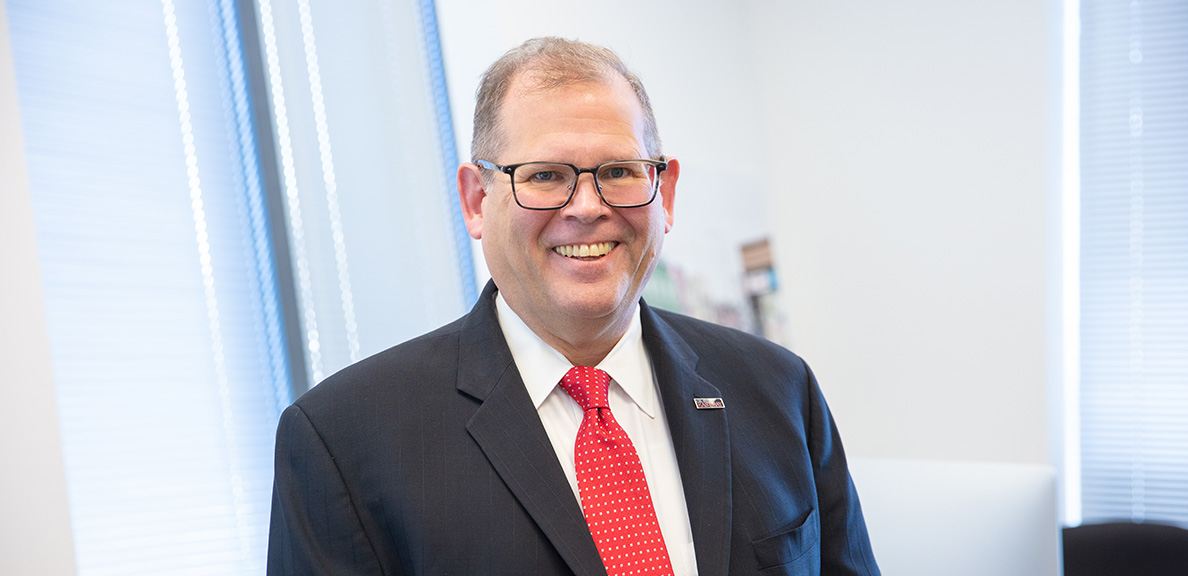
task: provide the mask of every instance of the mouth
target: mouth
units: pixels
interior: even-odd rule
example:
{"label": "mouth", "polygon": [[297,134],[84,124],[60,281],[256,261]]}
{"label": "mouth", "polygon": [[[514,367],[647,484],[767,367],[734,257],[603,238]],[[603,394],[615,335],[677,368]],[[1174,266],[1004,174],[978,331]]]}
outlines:
{"label": "mouth", "polygon": [[600,258],[608,254],[612,249],[618,245],[618,242],[602,242],[593,244],[578,244],[559,246],[554,247],[553,251],[564,257],[571,258],[591,260]]}

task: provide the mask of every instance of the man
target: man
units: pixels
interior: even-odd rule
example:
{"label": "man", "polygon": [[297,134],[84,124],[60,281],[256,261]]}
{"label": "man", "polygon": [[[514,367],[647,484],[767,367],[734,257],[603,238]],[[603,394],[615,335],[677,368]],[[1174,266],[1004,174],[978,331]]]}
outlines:
{"label": "man", "polygon": [[471,312],[453,324],[364,360],[327,379],[285,411],[279,426],[269,574],[701,574],[878,574],[836,429],[812,374],[797,356],[760,338],[648,307],[639,300],[673,220],[679,161],[663,157],[651,106],[641,83],[608,49],[547,37],[530,41],[508,53],[488,70],[479,88],[472,161],[457,170],[459,195],[469,233],[481,242],[492,280]]}

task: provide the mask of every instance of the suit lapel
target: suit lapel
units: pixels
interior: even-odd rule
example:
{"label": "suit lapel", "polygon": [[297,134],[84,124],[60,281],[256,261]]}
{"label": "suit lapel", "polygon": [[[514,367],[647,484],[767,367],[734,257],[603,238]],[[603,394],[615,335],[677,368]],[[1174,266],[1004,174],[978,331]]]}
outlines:
{"label": "suit lapel", "polygon": [[482,402],[467,425],[467,430],[486,455],[492,466],[577,576],[606,575],[605,570],[581,510],[564,475],[551,444],[514,363],[499,326],[493,302],[494,286],[490,282],[465,322],[462,331],[457,388]]}
{"label": "suit lapel", "polygon": [[[653,363],[680,470],[693,536],[699,576],[726,576],[728,569],[731,534],[731,473],[727,410],[696,410],[693,398],[715,398],[723,396],[719,390],[696,372],[698,356],[676,332],[641,301],[641,318],[645,346]],[[731,399],[723,398],[728,406]]]}
{"label": "suit lapel", "polygon": [[[457,389],[482,402],[466,427],[499,475],[577,576],[606,574],[580,507],[570,488],[509,351],[498,324],[494,303],[494,285],[489,283],[462,328]],[[645,347],[653,363],[678,461],[690,519],[700,576],[726,576],[728,568],[731,533],[731,472],[726,410],[696,410],[692,399],[722,397],[720,390],[696,373],[698,356],[678,334],[645,304],[640,305]]]}

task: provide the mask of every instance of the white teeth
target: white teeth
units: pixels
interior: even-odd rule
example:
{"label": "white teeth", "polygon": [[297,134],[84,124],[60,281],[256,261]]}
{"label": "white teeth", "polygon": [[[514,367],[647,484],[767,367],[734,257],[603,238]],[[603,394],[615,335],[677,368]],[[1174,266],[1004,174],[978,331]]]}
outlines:
{"label": "white teeth", "polygon": [[606,255],[618,243],[612,242],[602,242],[604,243],[574,245],[558,246],[552,250],[563,256],[572,258],[599,257]]}

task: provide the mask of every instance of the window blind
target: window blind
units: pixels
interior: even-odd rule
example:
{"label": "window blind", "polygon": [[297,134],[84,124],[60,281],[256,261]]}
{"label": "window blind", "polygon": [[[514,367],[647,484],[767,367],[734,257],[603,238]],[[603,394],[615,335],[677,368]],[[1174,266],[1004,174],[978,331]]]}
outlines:
{"label": "window blind", "polygon": [[260,27],[283,192],[309,387],[355,361],[452,321],[472,305],[475,295],[469,240],[463,232],[453,180],[457,167],[432,2],[380,0],[344,3],[321,0],[257,0]]}
{"label": "window blind", "polygon": [[1188,524],[1188,32],[1188,2],[1181,0],[1084,0],[1081,9],[1081,232],[1081,368],[1082,500],[1084,520],[1170,521]]}
{"label": "window blind", "polygon": [[300,391],[346,364],[452,320],[474,301],[470,250],[450,183],[457,164],[432,1],[386,0],[347,4],[304,0],[163,0],[159,3],[97,3],[74,0],[7,1],[42,271],[79,574],[259,574],[265,565],[274,431],[279,411]]}
{"label": "window blind", "polygon": [[259,574],[263,572],[270,502],[273,435],[279,410],[292,401],[274,263],[244,75],[243,54],[233,1],[124,3],[71,0],[7,0],[7,5],[41,266],[78,574]]}

